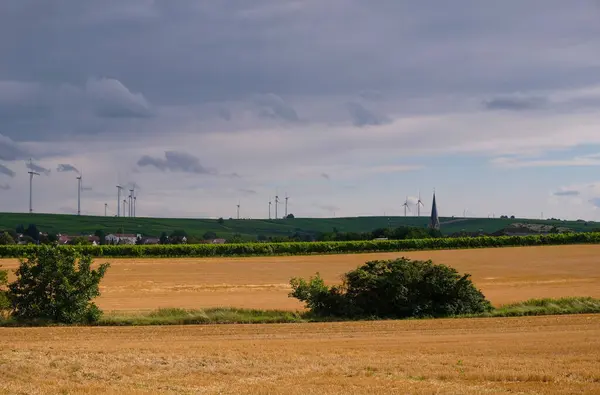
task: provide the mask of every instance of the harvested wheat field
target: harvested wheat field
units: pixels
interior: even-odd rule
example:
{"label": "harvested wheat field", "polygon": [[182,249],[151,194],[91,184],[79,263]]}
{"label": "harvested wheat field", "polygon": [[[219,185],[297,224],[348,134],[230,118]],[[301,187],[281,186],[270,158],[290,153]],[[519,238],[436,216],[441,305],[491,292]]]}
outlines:
{"label": "harvested wheat field", "polygon": [[[96,302],[103,310],[144,310],[162,307],[201,308],[210,307],[235,307],[269,309],[302,309],[302,304],[287,295],[289,291],[289,279],[294,276],[308,277],[318,271],[327,282],[338,282],[341,274],[373,259],[388,259],[404,256],[421,259],[428,259],[454,267],[460,272],[472,273],[475,283],[495,305],[521,301],[532,298],[575,296],[600,297],[600,245],[574,245],[566,246],[529,247],[366,254],[231,258],[96,259],[96,263],[107,261],[112,264],[101,284],[101,296]],[[17,267],[17,260],[3,260],[0,264],[9,269]]]}
{"label": "harvested wheat field", "polygon": [[145,327],[124,327],[0,328],[0,393],[131,394],[366,394],[515,394],[600,394],[600,315],[579,315],[493,319],[454,319],[303,324]]}

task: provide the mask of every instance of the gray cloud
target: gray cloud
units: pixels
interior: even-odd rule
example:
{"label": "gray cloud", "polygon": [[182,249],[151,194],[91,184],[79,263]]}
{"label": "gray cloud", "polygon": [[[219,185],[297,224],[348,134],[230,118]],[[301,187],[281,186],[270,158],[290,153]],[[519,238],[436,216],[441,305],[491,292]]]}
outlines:
{"label": "gray cloud", "polygon": [[576,190],[563,190],[565,191],[560,191],[554,192],[554,195],[557,196],[579,196],[580,194],[580,192]]}
{"label": "gray cloud", "polygon": [[297,122],[300,120],[294,108],[287,103],[279,96],[272,93],[258,96],[255,100],[256,104],[261,107],[260,116],[267,118],[279,119],[291,122]]}
{"label": "gray cloud", "polygon": [[547,100],[545,98],[537,97],[500,97],[489,100],[483,102],[484,106],[489,110],[507,110],[514,111],[529,110],[541,108],[547,104]]}
{"label": "gray cloud", "polygon": [[0,165],[0,174],[2,174],[6,175],[10,177],[15,177],[16,173],[14,171],[7,167],[1,164]]}
{"label": "gray cloud", "polygon": [[201,165],[199,158],[187,153],[174,151],[166,151],[164,158],[153,157],[146,155],[139,159],[137,163],[140,167],[150,166],[162,171],[183,172],[187,173],[206,174],[216,174],[216,170],[207,168]]}
{"label": "gray cloud", "polygon": [[356,102],[350,102],[346,104],[346,107],[352,117],[354,125],[359,127],[371,125],[381,125],[390,123],[391,121],[387,116],[379,115],[367,109],[362,105]]}
{"label": "gray cloud", "polygon": [[31,155],[27,150],[23,148],[18,144],[8,137],[0,134],[0,160],[13,161],[27,158]]}
{"label": "gray cloud", "polygon": [[138,93],[133,93],[118,80],[109,78],[102,78],[100,79],[91,79],[87,81],[85,89],[89,98],[95,106],[95,112],[98,116],[110,118],[141,118],[153,116],[153,111],[150,105],[144,96]]}
{"label": "gray cloud", "polygon": [[326,180],[330,180],[331,178],[329,174],[325,173],[321,173],[320,177],[326,179]]}
{"label": "gray cloud", "polygon": [[27,168],[32,171],[37,172],[41,174],[48,175],[46,176],[50,175],[51,171],[51,170],[32,162],[27,162],[26,165]]}
{"label": "gray cloud", "polygon": [[0,190],[10,190],[11,188],[9,184],[0,184]]}
{"label": "gray cloud", "polygon": [[57,172],[74,172],[79,174],[80,172],[77,168],[70,164],[59,164],[57,168]]}
{"label": "gray cloud", "polygon": [[243,194],[248,195],[256,195],[257,193],[256,191],[252,189],[247,189],[241,188],[237,190]]}
{"label": "gray cloud", "polygon": [[230,110],[222,107],[218,109],[218,115],[223,119],[229,121],[232,119],[232,115]]}

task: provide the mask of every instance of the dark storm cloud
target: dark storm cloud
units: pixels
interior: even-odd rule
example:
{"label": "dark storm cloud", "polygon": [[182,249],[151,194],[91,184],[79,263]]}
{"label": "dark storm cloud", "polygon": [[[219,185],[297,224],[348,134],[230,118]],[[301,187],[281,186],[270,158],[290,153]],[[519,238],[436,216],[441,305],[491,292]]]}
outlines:
{"label": "dark storm cloud", "polygon": [[387,116],[379,115],[369,110],[362,105],[358,103],[354,102],[350,102],[345,105],[350,114],[352,118],[354,125],[359,127],[371,125],[381,125],[390,123],[391,121]]}
{"label": "dark storm cloud", "polygon": [[7,167],[1,164],[0,165],[0,174],[2,174],[6,175],[10,177],[15,177],[16,173],[14,171]]}
{"label": "dark storm cloud", "polygon": [[72,165],[70,164],[59,164],[57,168],[57,172],[71,172],[80,173],[78,169]]}
{"label": "dark storm cloud", "polygon": [[558,191],[553,194],[556,196],[579,196],[580,194],[580,192],[575,190],[567,190],[563,191]]}
{"label": "dark storm cloud", "polygon": [[140,167],[150,166],[164,172],[165,171],[180,172],[202,174],[216,174],[216,170],[207,168],[201,165],[199,158],[187,153],[172,151],[166,151],[164,158],[153,157],[146,155],[139,159],[137,163]]}
{"label": "dark storm cloud", "polygon": [[321,173],[320,177],[326,179],[326,180],[330,180],[331,178],[329,174],[325,173]]}
{"label": "dark storm cloud", "polygon": [[[447,93],[497,97],[508,92],[542,89],[557,90],[597,83],[600,10],[592,1],[574,6],[561,0],[503,1],[490,8],[487,3],[470,0],[439,4],[385,0],[373,3],[356,0],[337,2],[262,0],[247,2],[237,0],[215,1],[128,0],[39,2],[34,0],[3,0],[0,7],[0,116],[1,134],[20,140],[54,139],[65,134],[142,133],[147,136],[152,129],[138,123],[155,121],[161,106],[190,106],[200,103],[238,100],[258,104],[261,116],[293,122],[312,116],[295,103],[298,96],[313,101],[321,98],[359,96],[369,101]],[[351,110],[355,125],[377,125],[386,120],[359,105]],[[519,109],[532,104],[492,98],[490,108]],[[257,100],[252,99],[260,92],[273,92]],[[231,113],[219,112],[220,117],[229,121]],[[169,126],[152,128],[156,134]]]}
{"label": "dark storm cloud", "polygon": [[32,171],[35,172],[49,176],[51,172],[51,170],[37,164],[33,162],[27,162],[26,165],[27,168]]}
{"label": "dark storm cloud", "polygon": [[[175,103],[236,97],[267,91],[280,95],[303,94],[314,95],[402,89],[406,93],[456,90],[483,91],[526,89],[537,86],[560,86],[597,80],[589,61],[570,56],[570,62],[551,62],[556,41],[582,43],[584,47],[566,48],[571,51],[586,51],[585,45],[594,43],[598,36],[598,9],[591,2],[574,7],[560,0],[505,1],[494,6],[493,10],[485,3],[469,0],[438,4],[385,0],[375,3],[353,0],[331,5],[326,2],[301,2],[276,0],[238,1],[106,1],[100,2],[73,0],[40,3],[32,0],[4,0],[0,20],[0,46],[3,50],[3,63],[0,73],[22,81],[44,80],[77,83],[95,75],[110,75],[153,99]],[[506,75],[511,78],[492,78]],[[17,46],[13,37],[19,37]]]}

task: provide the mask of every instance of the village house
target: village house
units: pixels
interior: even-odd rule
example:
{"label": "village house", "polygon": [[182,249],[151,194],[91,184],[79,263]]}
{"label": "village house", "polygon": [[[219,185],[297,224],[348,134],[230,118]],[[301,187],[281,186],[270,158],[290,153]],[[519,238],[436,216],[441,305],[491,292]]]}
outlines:
{"label": "village house", "polygon": [[110,234],[105,237],[106,244],[136,244],[138,238],[141,238],[141,234],[122,234],[116,233],[118,234]]}

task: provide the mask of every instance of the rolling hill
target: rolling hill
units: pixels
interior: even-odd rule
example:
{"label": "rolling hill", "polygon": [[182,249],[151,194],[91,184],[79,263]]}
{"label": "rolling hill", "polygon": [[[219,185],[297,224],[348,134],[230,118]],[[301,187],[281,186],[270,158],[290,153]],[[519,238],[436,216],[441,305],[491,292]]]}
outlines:
{"label": "rolling hill", "polygon": [[[427,227],[428,217],[358,217],[336,218],[301,218],[270,220],[265,219],[241,220],[227,219],[221,224],[215,219],[194,219],[152,218],[140,217],[136,218],[91,216],[81,216],[54,214],[0,213],[0,229],[14,229],[20,224],[26,227],[30,224],[35,224],[40,231],[74,235],[79,234],[91,234],[100,228],[108,234],[121,231],[149,236],[159,236],[163,232],[183,229],[190,235],[199,237],[208,231],[214,232],[220,237],[228,238],[237,233],[246,239],[256,239],[257,235],[272,236],[287,236],[297,232],[306,233],[331,232],[334,228],[341,232],[367,232],[377,228],[406,226]],[[469,232],[481,231],[491,233],[505,228],[515,223],[540,224],[563,227],[577,231],[588,231],[599,226],[595,223],[580,221],[570,221],[527,219],[454,218],[440,217],[442,233],[449,234],[462,231]]]}

